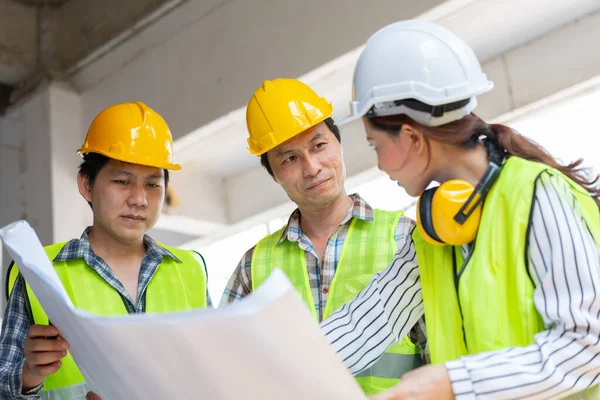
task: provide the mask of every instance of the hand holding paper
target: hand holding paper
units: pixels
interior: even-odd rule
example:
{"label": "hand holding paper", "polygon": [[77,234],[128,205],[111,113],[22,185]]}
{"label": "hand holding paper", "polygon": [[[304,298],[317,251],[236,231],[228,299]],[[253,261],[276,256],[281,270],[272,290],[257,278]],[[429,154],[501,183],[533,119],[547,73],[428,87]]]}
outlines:
{"label": "hand holding paper", "polygon": [[191,398],[222,399],[334,399],[361,400],[365,396],[329,345],[307,309],[283,273],[277,269],[259,290],[241,302],[217,310],[205,309],[166,314],[135,314],[117,317],[99,317],[74,307],[32,228],[23,220],[1,229],[0,237],[52,322],[69,343],[71,354],[92,390],[104,400],[186,399]]}
{"label": "hand holding paper", "polygon": [[52,326],[32,325],[24,343],[24,353],[25,361],[23,369],[23,390],[27,391],[42,384],[45,377],[55,373],[60,368],[61,364],[60,360],[67,355],[68,343],[59,336],[58,328]]}

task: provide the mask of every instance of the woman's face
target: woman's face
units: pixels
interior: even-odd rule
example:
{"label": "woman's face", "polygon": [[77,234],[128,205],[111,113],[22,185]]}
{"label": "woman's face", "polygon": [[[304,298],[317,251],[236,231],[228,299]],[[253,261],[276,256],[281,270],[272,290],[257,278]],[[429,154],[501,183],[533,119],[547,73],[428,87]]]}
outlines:
{"label": "woman's face", "polygon": [[376,152],[378,161],[378,168],[384,172],[400,186],[404,188],[410,196],[417,197],[425,190],[431,181],[428,175],[429,154],[424,135],[410,125],[404,124],[397,135],[393,135],[372,125],[368,120],[363,118],[366,132],[366,137],[369,144]]}

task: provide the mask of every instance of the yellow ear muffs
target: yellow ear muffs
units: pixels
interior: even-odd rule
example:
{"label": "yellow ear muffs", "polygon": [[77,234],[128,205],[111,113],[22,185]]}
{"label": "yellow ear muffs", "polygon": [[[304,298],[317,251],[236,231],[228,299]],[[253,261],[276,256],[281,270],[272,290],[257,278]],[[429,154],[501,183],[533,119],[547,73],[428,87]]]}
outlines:
{"label": "yellow ear muffs", "polygon": [[428,189],[422,193],[418,200],[416,218],[417,216],[417,226],[421,235],[428,243],[436,245],[443,245],[445,244],[435,231],[432,219],[432,203],[433,197],[438,187]]}
{"label": "yellow ear muffs", "polygon": [[[461,210],[472,194],[475,189],[470,183],[460,180],[450,180],[435,188],[426,190],[419,199],[417,207],[417,224],[421,234],[426,241],[435,245],[443,245],[447,244],[456,246],[470,243],[475,239],[481,217],[482,204],[475,198],[470,203],[475,209]],[[462,223],[455,219],[461,212],[468,215],[468,218],[463,219]]]}
{"label": "yellow ear muffs", "polygon": [[429,243],[435,245],[450,245],[457,246],[470,243],[475,239],[480,223],[483,205],[483,201],[500,175],[502,167],[506,158],[503,152],[494,141],[486,140],[485,142],[490,159],[488,167],[475,187],[466,181],[458,180],[450,180],[435,188],[426,190],[420,197],[417,206],[417,226],[422,237]]}

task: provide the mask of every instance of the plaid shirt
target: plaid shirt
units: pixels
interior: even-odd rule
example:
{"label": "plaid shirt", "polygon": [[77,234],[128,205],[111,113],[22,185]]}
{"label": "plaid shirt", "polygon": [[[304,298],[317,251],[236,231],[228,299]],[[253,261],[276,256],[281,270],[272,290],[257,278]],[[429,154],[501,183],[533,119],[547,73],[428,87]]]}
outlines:
{"label": "plaid shirt", "polygon": [[[25,394],[21,394],[22,390],[22,371],[24,363],[23,345],[30,327],[33,323],[25,296],[25,281],[20,274],[9,297],[4,317],[0,339],[0,399],[38,399],[42,386],[33,389]],[[92,268],[113,288],[121,295],[124,300],[128,313],[145,313],[145,303],[144,299],[147,287],[149,283],[164,257],[169,257],[176,261],[181,262],[176,256],[166,249],[156,244],[154,240],[145,234],[143,240],[146,250],[140,267],[137,299],[137,304],[134,303],[122,284],[112,270],[105,261],[94,253],[89,242],[88,233],[92,229],[88,227],[83,233],[80,239],[74,239],[68,242],[54,259],[55,262],[79,259],[84,259],[85,263]],[[207,307],[212,307],[211,301],[207,290]]]}
{"label": "plaid shirt", "polygon": [[[279,243],[285,240],[298,243],[299,248],[304,249],[312,294],[315,308],[321,322],[328,297],[328,293],[336,271],[344,241],[353,218],[357,218],[367,221],[372,221],[374,213],[370,205],[357,194],[351,195],[353,202],[337,231],[329,239],[326,245],[322,262],[319,259],[315,249],[309,238],[301,232],[300,223],[301,212],[297,208],[291,215],[285,228],[282,233]],[[239,300],[252,292],[251,268],[252,258],[255,246],[244,254],[240,262],[234,271],[224,291],[221,304],[231,303]],[[423,317],[412,330],[410,336],[411,340],[420,347],[421,355],[425,363],[429,363],[429,354]],[[410,239],[410,233],[414,224],[410,219],[402,216],[395,230],[395,238],[398,248],[403,248],[405,240]]]}

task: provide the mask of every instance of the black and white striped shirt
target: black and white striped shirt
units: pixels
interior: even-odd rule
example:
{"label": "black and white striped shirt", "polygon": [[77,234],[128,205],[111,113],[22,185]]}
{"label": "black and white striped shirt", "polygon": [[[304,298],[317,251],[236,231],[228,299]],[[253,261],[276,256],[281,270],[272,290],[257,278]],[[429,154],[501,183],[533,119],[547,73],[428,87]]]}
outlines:
{"label": "black and white striped shirt", "polygon": [[[535,284],[534,303],[548,330],[536,334],[531,345],[466,356],[446,364],[457,400],[476,399],[543,399],[558,398],[584,390],[600,382],[600,259],[599,250],[582,216],[581,210],[566,182],[547,173],[543,173],[536,188],[533,206],[532,226],[529,235],[529,272]],[[368,367],[398,338],[403,337],[423,314],[423,302],[415,248],[410,234],[415,227],[413,222],[407,219],[407,234],[404,248],[399,248],[391,265],[374,277],[368,286],[347,304],[322,323],[323,331],[350,371],[355,374]]]}

